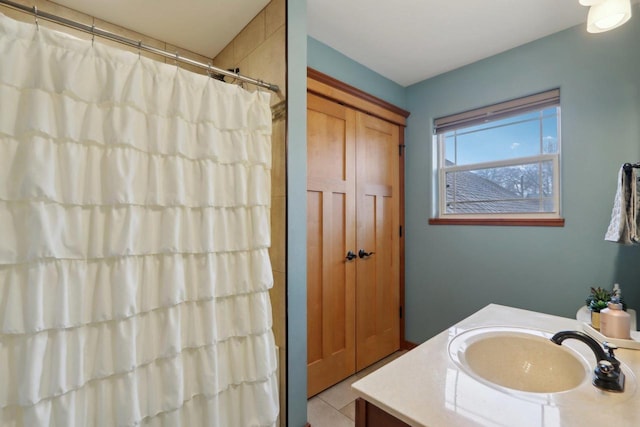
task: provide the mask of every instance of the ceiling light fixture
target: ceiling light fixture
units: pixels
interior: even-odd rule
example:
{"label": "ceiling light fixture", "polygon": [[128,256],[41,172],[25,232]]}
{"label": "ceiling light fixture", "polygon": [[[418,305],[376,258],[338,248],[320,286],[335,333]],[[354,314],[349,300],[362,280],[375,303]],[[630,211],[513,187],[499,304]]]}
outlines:
{"label": "ceiling light fixture", "polygon": [[611,30],[622,25],[630,19],[631,15],[631,0],[578,0],[581,5],[590,7],[587,22],[587,31],[591,33],[598,33]]}

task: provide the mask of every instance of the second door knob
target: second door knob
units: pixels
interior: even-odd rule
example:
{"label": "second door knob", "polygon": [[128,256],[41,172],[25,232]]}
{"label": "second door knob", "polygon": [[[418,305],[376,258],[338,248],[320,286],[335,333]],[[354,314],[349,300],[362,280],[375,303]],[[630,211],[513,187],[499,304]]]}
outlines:
{"label": "second door knob", "polygon": [[358,253],[358,256],[361,258],[365,258],[370,256],[374,254],[376,252],[366,252],[365,250],[361,249],[360,249]]}

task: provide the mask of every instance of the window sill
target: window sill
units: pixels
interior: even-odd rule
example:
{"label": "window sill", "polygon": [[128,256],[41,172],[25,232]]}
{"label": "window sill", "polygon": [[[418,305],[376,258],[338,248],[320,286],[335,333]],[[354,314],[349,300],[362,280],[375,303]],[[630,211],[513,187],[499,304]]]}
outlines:
{"label": "window sill", "polygon": [[563,218],[541,218],[539,219],[523,218],[443,218],[429,218],[429,225],[469,225],[492,226],[532,226],[555,227],[564,227],[565,219]]}

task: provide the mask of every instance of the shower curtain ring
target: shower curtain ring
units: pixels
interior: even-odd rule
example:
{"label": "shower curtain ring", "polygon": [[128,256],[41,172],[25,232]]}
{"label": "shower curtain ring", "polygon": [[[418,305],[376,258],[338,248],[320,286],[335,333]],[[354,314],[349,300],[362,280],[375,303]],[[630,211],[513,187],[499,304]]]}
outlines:
{"label": "shower curtain ring", "polygon": [[212,70],[211,72],[212,63],[209,61],[207,64],[207,73],[208,77],[212,77]]}
{"label": "shower curtain ring", "polygon": [[92,47],[94,47],[95,37],[95,20],[92,24],[91,31],[92,38],[91,41]]}
{"label": "shower curtain ring", "polygon": [[140,60],[141,57],[141,53],[142,41],[140,40],[138,40],[138,56]]}
{"label": "shower curtain ring", "polygon": [[37,28],[38,32],[39,30],[38,13],[38,9],[36,5],[33,6],[34,12],[35,24]]}
{"label": "shower curtain ring", "polygon": [[176,67],[180,68],[179,67],[179,54],[177,50],[175,53],[175,57]]}

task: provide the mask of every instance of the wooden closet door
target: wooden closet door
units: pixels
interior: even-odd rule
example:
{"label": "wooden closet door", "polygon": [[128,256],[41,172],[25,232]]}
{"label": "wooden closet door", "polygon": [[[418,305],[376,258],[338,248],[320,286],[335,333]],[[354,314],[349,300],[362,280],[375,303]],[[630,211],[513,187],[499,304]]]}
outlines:
{"label": "wooden closet door", "polygon": [[399,127],[386,121],[361,113],[356,113],[356,143],[357,243],[358,249],[370,254],[358,259],[357,265],[356,304],[356,369],[360,370],[399,349],[399,198]]}
{"label": "wooden closet door", "polygon": [[355,196],[355,112],[337,103],[309,94],[307,118],[308,173],[307,188],[307,269],[308,397],[312,396],[355,373],[355,289],[356,259],[349,261],[345,259],[348,251],[356,251],[355,238],[356,229]]}

